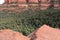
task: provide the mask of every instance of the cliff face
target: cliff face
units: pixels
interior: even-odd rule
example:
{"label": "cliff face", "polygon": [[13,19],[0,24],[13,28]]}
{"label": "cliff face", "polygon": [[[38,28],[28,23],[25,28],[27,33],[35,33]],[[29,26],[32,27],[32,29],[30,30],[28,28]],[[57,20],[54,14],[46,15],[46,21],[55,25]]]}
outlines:
{"label": "cliff face", "polygon": [[40,8],[40,9],[44,10],[48,8],[60,9],[59,8],[60,4],[59,6],[60,1],[58,0],[5,0],[5,3],[9,4],[13,4],[11,3],[16,4],[17,4],[21,6],[21,4],[25,5],[23,4],[30,6],[39,6]]}

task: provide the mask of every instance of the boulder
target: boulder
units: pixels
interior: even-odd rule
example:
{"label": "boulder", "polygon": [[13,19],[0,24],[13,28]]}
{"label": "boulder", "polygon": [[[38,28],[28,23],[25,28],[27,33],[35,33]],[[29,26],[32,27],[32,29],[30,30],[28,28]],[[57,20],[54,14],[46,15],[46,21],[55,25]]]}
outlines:
{"label": "boulder", "polygon": [[29,38],[25,36],[21,33],[17,32],[7,29],[3,30],[0,30],[0,40],[29,40]]}
{"label": "boulder", "polygon": [[28,36],[31,40],[60,40],[60,30],[58,29],[56,29],[46,25],[42,25],[44,26],[40,26],[42,27],[38,29],[32,33]]}

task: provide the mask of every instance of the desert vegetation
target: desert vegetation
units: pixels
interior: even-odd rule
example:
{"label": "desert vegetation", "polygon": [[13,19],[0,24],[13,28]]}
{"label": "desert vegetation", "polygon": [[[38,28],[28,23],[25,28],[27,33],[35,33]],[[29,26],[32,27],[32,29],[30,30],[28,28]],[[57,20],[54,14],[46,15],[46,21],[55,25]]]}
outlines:
{"label": "desert vegetation", "polygon": [[7,10],[0,11],[0,29],[11,29],[15,31],[21,32],[25,35],[27,35],[34,31],[36,29],[40,27],[41,25],[46,24],[54,28],[60,28],[59,25],[60,27],[60,10],[56,10],[52,9],[45,10],[43,11],[38,9],[34,10],[33,11],[29,9],[30,10],[27,10],[23,12],[14,12]]}

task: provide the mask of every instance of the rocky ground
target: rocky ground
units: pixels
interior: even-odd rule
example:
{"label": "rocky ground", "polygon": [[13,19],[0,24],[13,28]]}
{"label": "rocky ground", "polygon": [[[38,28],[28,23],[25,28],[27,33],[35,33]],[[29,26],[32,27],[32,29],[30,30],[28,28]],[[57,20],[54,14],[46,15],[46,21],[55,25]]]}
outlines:
{"label": "rocky ground", "polygon": [[13,31],[9,29],[0,30],[0,40],[60,40],[60,29],[58,29],[52,28],[46,25],[42,25],[44,26],[40,26],[42,27],[33,32],[28,36],[25,36],[21,33]]}

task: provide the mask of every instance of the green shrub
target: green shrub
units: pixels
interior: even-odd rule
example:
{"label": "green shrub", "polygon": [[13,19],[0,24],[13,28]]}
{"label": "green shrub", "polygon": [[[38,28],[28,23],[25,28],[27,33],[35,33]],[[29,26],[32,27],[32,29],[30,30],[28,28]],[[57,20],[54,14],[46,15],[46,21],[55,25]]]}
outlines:
{"label": "green shrub", "polygon": [[46,24],[51,26],[52,27],[56,28],[60,28],[59,25],[60,27],[60,10],[56,10],[52,9],[44,10],[44,11],[36,9],[37,10],[31,11],[33,10],[27,10],[23,12],[19,13],[20,12],[15,13],[7,10],[5,11],[1,11],[0,14],[0,29],[11,29],[16,31],[21,32],[25,35],[27,35],[34,31],[35,29],[40,27],[41,25]]}

